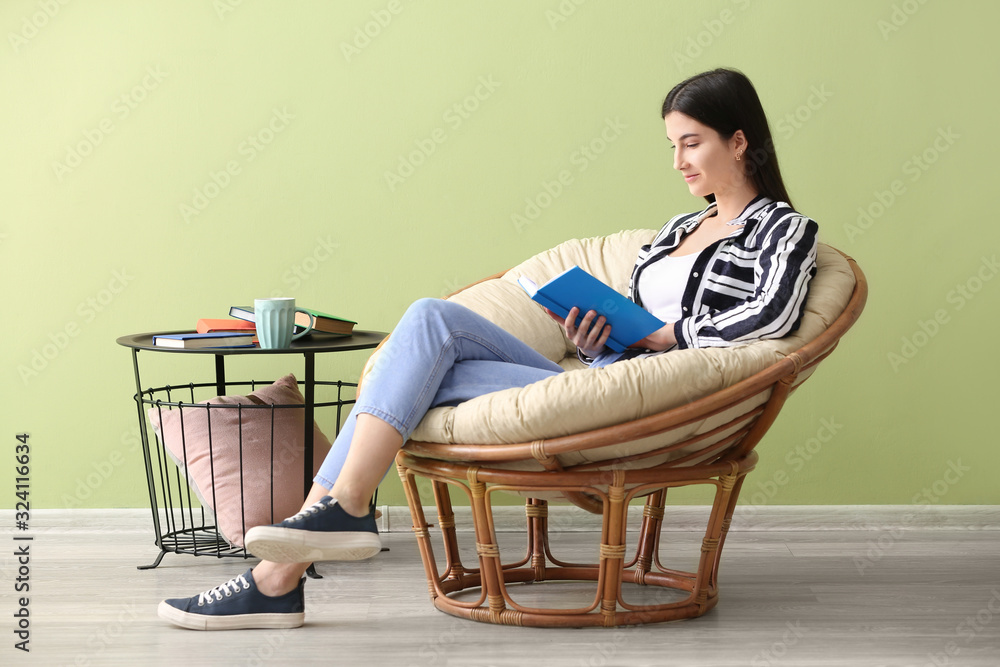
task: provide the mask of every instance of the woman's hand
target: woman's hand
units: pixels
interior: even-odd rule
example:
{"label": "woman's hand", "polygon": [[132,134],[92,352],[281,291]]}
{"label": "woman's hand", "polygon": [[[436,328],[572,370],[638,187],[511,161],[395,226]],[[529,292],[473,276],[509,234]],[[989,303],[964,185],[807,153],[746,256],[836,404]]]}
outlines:
{"label": "woman's hand", "polygon": [[668,349],[678,343],[674,331],[674,323],[667,323],[665,326],[637,342],[629,346],[631,348],[643,348],[655,351],[660,351]]}
{"label": "woman's hand", "polygon": [[578,328],[576,324],[576,319],[579,314],[579,308],[573,306],[565,319],[545,308],[546,313],[555,321],[563,326],[566,336],[578,347],[582,354],[588,357],[595,357],[602,352],[611,330],[610,325],[606,325],[605,317],[598,315],[594,310],[588,311],[583,317]]}

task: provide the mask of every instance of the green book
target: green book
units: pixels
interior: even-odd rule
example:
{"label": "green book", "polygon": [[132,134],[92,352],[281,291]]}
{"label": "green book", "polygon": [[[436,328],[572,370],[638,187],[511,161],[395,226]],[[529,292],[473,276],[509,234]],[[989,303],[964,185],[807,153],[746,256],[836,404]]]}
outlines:
{"label": "green book", "polygon": [[[342,335],[349,335],[353,333],[353,329],[357,322],[312,309],[308,308],[302,308],[313,316],[314,320],[313,329],[319,332]],[[304,313],[300,312],[296,312],[295,317],[295,325],[305,328],[310,324],[310,318]]]}
{"label": "green book", "polygon": [[[340,335],[351,335],[357,322],[305,307],[299,307],[313,315],[315,322],[313,329],[319,332]],[[232,306],[229,313],[231,317],[254,322],[254,310],[252,306]],[[310,323],[310,318],[304,313],[296,311],[294,323],[296,327],[306,328]]]}

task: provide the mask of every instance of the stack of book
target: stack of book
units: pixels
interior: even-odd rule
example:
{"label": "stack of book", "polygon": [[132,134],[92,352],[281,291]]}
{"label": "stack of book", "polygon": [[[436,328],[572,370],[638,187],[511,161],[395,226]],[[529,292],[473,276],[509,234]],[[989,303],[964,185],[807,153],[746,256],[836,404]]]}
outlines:
{"label": "stack of book", "polygon": [[[254,310],[252,306],[232,306],[229,313],[232,319],[198,319],[195,332],[176,334],[157,335],[153,337],[154,346],[161,347],[187,349],[253,347],[258,344],[254,321]],[[336,336],[351,336],[356,322],[311,309],[304,309],[313,315],[314,321],[313,331]],[[296,329],[308,327],[311,319],[303,313],[297,311],[295,319]]]}

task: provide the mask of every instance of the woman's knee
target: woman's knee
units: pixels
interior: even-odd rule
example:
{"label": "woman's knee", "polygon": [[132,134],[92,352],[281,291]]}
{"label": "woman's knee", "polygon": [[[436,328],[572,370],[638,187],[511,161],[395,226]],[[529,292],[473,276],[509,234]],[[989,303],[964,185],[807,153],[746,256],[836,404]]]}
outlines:
{"label": "woman's knee", "polygon": [[409,307],[401,320],[415,319],[421,321],[425,321],[432,318],[439,318],[446,319],[452,314],[459,312],[465,308],[456,303],[436,298],[425,297],[414,301]]}
{"label": "woman's knee", "polygon": [[411,303],[406,312],[407,314],[414,313],[420,314],[434,311],[441,307],[439,305],[445,302],[441,299],[428,297],[420,298]]}

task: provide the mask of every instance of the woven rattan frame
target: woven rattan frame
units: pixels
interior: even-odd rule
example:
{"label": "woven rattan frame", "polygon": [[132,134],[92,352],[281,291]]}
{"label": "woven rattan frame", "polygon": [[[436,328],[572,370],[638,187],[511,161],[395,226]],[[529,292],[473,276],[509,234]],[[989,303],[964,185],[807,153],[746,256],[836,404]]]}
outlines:
{"label": "woven rattan frame", "polygon": [[[519,444],[487,445],[408,442],[395,459],[409,505],[433,604],[444,612],[471,620],[512,625],[546,627],[623,626],[698,617],[717,605],[720,556],[744,478],[756,465],[755,447],[773,423],[789,394],[833,349],[861,314],[867,297],[867,280],[855,261],[847,258],[857,282],[844,312],[819,337],[750,378],[684,406],[627,423],[569,436]],[[504,491],[544,495],[558,492],[575,504],[602,516],[598,563],[584,564],[565,563],[554,557],[549,546],[547,502],[533,497],[526,502],[527,551],[512,562],[503,562],[494,527],[490,495]],[[718,431],[736,430],[712,445],[709,459],[689,466],[690,455],[649,467],[635,467],[638,461],[703,440],[706,433],[629,459],[629,469],[620,469],[623,460],[563,468],[555,457],[561,453],[607,446],[656,435],[733,409],[740,413]],[[672,569],[660,563],[659,548],[667,489],[691,485],[709,485],[716,489],[696,572]],[[576,609],[532,607],[517,603],[510,594],[510,585],[531,582],[536,585],[557,581],[596,581],[596,591],[592,603]],[[479,568],[468,568],[461,562],[458,533],[449,489],[461,489],[470,501]],[[443,569],[436,561],[417,479],[430,479],[444,551]],[[623,582],[678,590],[680,599],[658,604],[635,604],[622,595]],[[645,503],[634,553],[626,554],[626,523],[630,500],[645,496]],[[530,472],[506,469],[501,465],[535,460],[546,470]],[[479,588],[478,599],[466,591]],[[766,395],[764,403],[749,399]]]}

